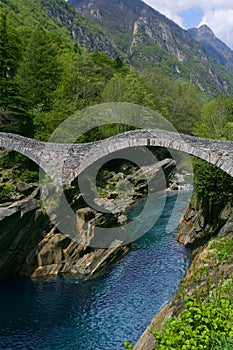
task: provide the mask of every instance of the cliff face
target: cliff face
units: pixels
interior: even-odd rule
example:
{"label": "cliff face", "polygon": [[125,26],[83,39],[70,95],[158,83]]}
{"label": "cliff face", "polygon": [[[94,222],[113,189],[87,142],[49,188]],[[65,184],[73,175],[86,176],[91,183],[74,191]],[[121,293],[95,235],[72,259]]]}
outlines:
{"label": "cliff face", "polygon": [[[112,172],[108,173],[108,189],[104,186],[105,194],[97,204],[104,207],[109,212],[101,213],[87,207],[75,184],[65,190],[66,197],[77,217],[77,225],[79,232],[79,237],[78,241],[70,239],[68,231],[66,235],[60,233],[55,224],[51,222],[44,210],[40,198],[40,192],[38,187],[30,196],[15,201],[0,204],[0,275],[21,274],[35,278],[43,276],[69,272],[71,273],[90,276],[98,272],[126,254],[129,250],[129,246],[115,246],[108,249],[92,248],[91,241],[95,235],[95,226],[108,227],[123,225],[128,219],[126,213],[132,203],[142,196],[147,185],[147,179],[160,178],[161,167],[168,178],[175,168],[175,162],[169,158],[146,168],[147,178],[142,170],[131,169],[130,173],[126,177],[122,172],[118,174]],[[133,196],[125,197],[124,191],[120,194],[120,188],[129,183],[132,183]],[[113,192],[114,187],[119,189]]]}
{"label": "cliff face", "polygon": [[78,42],[81,46],[85,48],[89,51],[93,51],[97,50],[103,52],[104,52],[113,58],[117,57],[118,53],[112,44],[100,28],[92,22],[86,19],[74,10],[69,4],[64,1],[57,1],[39,0],[41,7],[44,11],[48,13],[49,17],[53,19],[56,23],[65,28],[69,33],[72,38]]}
{"label": "cliff face", "polygon": [[180,221],[179,230],[178,234],[177,239],[180,243],[187,245],[200,245],[214,236],[222,229],[233,213],[233,206],[229,203],[224,207],[220,211],[217,219],[213,221],[207,220],[205,211],[197,200],[194,194],[192,200],[189,205],[184,212],[182,217]]}
{"label": "cliff face", "polygon": [[[201,59],[207,60],[208,58],[199,44],[192,39],[188,33],[172,21],[150,7],[140,0],[129,1],[127,0],[115,0],[111,2],[104,0],[93,1],[83,0],[70,0],[69,2],[83,15],[96,23],[103,28],[107,35],[111,35],[112,40],[118,48],[125,52],[129,51],[131,56],[136,52],[140,43],[148,45],[150,40],[158,45],[167,51],[180,62],[187,61],[191,50]],[[153,58],[156,60],[156,51]]]}
{"label": "cliff face", "polygon": [[193,28],[188,30],[188,32],[196,41],[200,43],[206,52],[213,57],[214,57],[217,62],[222,65],[226,66],[230,69],[233,70],[233,52],[228,46],[215,36],[211,29],[207,26],[203,25],[198,28]]}
{"label": "cliff face", "polygon": [[231,94],[230,82],[232,71],[227,71],[227,67],[218,67],[217,62],[222,66],[222,62],[216,60],[215,55],[203,48],[202,43],[195,39],[185,30],[180,27],[174,22],[163,15],[140,0],[114,0],[110,2],[106,0],[91,1],[87,0],[69,0],[69,2],[80,13],[87,18],[101,27],[105,35],[123,57],[127,57],[128,61],[138,69],[145,69],[146,66],[154,65],[160,67],[165,73],[174,78],[183,78],[190,81],[193,85],[197,85],[200,89],[209,93],[215,94],[221,91],[227,93]]}
{"label": "cliff face", "polygon": [[39,24],[50,31],[55,33],[60,39],[73,45],[75,44],[75,39],[81,46],[89,51],[93,51],[96,50],[105,52],[111,57],[115,58],[118,55],[113,45],[104,34],[100,27],[99,27],[94,23],[86,19],[64,0],[42,0],[25,2],[25,0],[8,0],[0,2],[0,10],[6,11],[14,19],[15,19],[19,26],[29,25],[33,27]]}
{"label": "cliff face", "polygon": [[[159,329],[166,319],[177,315],[186,308],[183,299],[183,295],[188,296],[200,295],[200,291],[206,290],[207,294],[225,280],[232,277],[233,273],[233,258],[232,251],[226,251],[223,258],[222,251],[218,252],[215,247],[217,242],[217,246],[223,246],[233,239],[233,206],[229,203],[222,209],[219,215],[218,225],[210,225],[206,223],[206,219],[202,209],[194,197],[189,206],[185,210],[179,226],[178,239],[182,244],[189,244],[196,248],[193,252],[193,260],[190,266],[187,274],[180,286],[178,291],[169,303],[164,306],[139,339],[133,348],[135,350],[153,350],[156,348],[155,343],[155,339],[151,332],[156,328]],[[209,239],[214,235],[216,237],[212,240]]]}
{"label": "cliff face", "polygon": [[[16,202],[1,204],[0,207],[0,275],[17,274],[22,274],[27,276],[36,277],[68,272],[85,275],[92,275],[107,266],[113,261],[122,256],[128,251],[128,247],[119,247],[108,249],[95,249],[81,244],[65,235],[60,233],[55,226],[51,223],[49,218],[44,212],[39,199],[39,188],[27,198]],[[79,207],[78,214],[79,226],[90,216],[93,218],[89,222],[94,225],[109,223],[111,219],[113,224],[117,222],[116,217],[102,216],[95,215],[94,211],[89,208],[82,208],[82,204],[77,200],[76,206]],[[84,230],[83,234],[85,237],[89,233]]]}

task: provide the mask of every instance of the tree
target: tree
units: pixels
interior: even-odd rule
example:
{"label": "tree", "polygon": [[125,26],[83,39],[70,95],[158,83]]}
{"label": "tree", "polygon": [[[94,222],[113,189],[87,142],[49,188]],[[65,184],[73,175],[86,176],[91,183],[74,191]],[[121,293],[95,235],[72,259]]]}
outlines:
{"label": "tree", "polygon": [[22,61],[17,76],[18,84],[28,104],[32,109],[41,110],[47,110],[51,109],[53,94],[56,88],[60,78],[60,73],[58,59],[58,48],[57,43],[53,42],[46,31],[41,26],[37,26],[33,32],[26,46]]}
{"label": "tree", "polygon": [[195,123],[201,119],[201,113],[203,102],[201,94],[199,90],[195,87],[185,82],[174,84],[173,93],[172,98],[173,96],[173,102],[170,107],[170,111],[169,119],[178,131],[184,133],[189,134],[193,134]]}
{"label": "tree", "polygon": [[[205,218],[211,223],[215,220],[219,220],[219,214],[224,207],[228,202],[232,204],[233,198],[233,184],[232,177],[214,166],[198,159],[196,159],[194,163],[194,170],[195,176],[194,189],[198,199],[205,214]],[[201,121],[197,122],[194,131],[197,136],[221,139],[233,139],[233,99],[223,95],[219,95],[209,103],[204,106],[201,116]]]}
{"label": "tree", "polygon": [[34,121],[37,130],[36,137],[43,139],[47,139],[51,133],[65,118],[82,109],[98,103],[101,101],[101,94],[108,80],[111,79],[115,71],[125,68],[117,68],[114,61],[105,54],[97,51],[90,54],[84,51],[77,50],[66,46],[61,53],[59,51],[59,60],[61,68],[60,80],[53,94],[52,109],[46,113],[34,112],[35,116]]}
{"label": "tree", "polygon": [[219,95],[211,102],[204,106],[203,111],[201,117],[201,122],[197,123],[195,127],[195,134],[202,137],[206,137],[218,139],[224,139],[233,140],[233,98],[228,97],[223,95]]}
{"label": "tree", "polygon": [[102,102],[122,102],[124,99],[124,95],[127,88],[127,85],[125,77],[123,75],[118,73],[119,74],[115,74],[113,78],[107,82],[107,83],[102,93]]}
{"label": "tree", "polygon": [[211,223],[219,219],[219,214],[227,203],[233,204],[233,181],[231,176],[215,166],[199,159],[195,159],[194,166],[195,179],[194,184],[194,190],[197,196],[197,198],[201,206],[204,211],[204,217],[206,218],[206,222]]}
{"label": "tree", "polygon": [[18,66],[20,55],[20,51],[18,43],[19,39],[16,34],[10,26],[8,22],[6,13],[3,13],[0,18],[0,106],[2,110],[6,110],[9,106],[14,100],[16,93],[16,89],[14,81],[14,77]]}
{"label": "tree", "polygon": [[142,81],[147,92],[147,96],[152,104],[152,108],[159,112],[163,117],[167,118],[176,129],[180,132],[189,134],[193,132],[194,126],[196,122],[200,117],[203,102],[202,95],[198,89],[188,83],[183,82],[175,83],[169,80],[160,70],[154,68],[143,73]]}
{"label": "tree", "polygon": [[145,71],[142,76],[142,82],[151,98],[153,106],[151,107],[160,113],[165,117],[169,118],[171,106],[173,102],[173,98],[174,84],[157,68],[151,68]]}
{"label": "tree", "polygon": [[146,106],[151,106],[152,104],[150,99],[150,95],[141,80],[140,74],[133,68],[129,68],[128,71],[121,72],[117,72],[114,76],[106,85],[102,93],[102,102],[128,102]]}
{"label": "tree", "polygon": [[22,97],[19,93],[19,89],[15,80],[15,76],[18,68],[21,56],[21,47],[19,37],[7,17],[6,13],[3,13],[0,17],[0,131],[12,132],[22,134],[28,136],[33,136],[33,130],[32,121],[26,110],[26,106]]}

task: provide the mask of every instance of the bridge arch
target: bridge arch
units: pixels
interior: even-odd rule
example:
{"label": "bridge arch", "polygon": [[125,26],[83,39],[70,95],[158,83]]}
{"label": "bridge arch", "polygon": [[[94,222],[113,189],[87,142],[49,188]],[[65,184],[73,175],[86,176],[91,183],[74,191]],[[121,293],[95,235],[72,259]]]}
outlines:
{"label": "bridge arch", "polygon": [[58,173],[63,172],[58,177],[58,183],[62,179],[65,183],[69,184],[89,166],[98,160],[116,151],[120,151],[130,147],[147,146],[156,146],[184,152],[204,160],[218,167],[233,177],[233,141],[223,141],[201,138],[188,135],[184,135],[169,131],[156,129],[149,130],[134,130],[123,133],[101,141],[82,144],[56,143],[43,142],[18,135],[7,133],[0,133],[0,146],[12,150],[14,150],[26,156],[39,165],[41,169],[50,175],[55,181]]}
{"label": "bridge arch", "polygon": [[133,130],[98,142],[90,143],[90,146],[85,158],[76,169],[68,182],[71,182],[88,167],[103,157],[117,151],[121,151],[130,147],[151,146],[163,147],[169,149],[177,151],[181,151],[206,161],[218,167],[233,177],[233,142],[229,141],[222,141],[202,138],[186,135],[178,134],[173,132],[161,130]]}
{"label": "bridge arch", "polygon": [[27,157],[37,164],[38,165],[40,165],[40,149],[42,149],[42,143],[38,141],[20,135],[9,133],[0,132],[0,147],[4,148],[18,152]]}
{"label": "bridge arch", "polygon": [[25,156],[31,160],[36,164],[46,173],[50,175],[52,179],[55,178],[55,170],[64,159],[64,157],[67,157],[67,150],[72,146],[65,144],[59,144],[44,142],[29,138],[16,134],[1,132],[0,135],[0,147],[15,151],[20,153]]}

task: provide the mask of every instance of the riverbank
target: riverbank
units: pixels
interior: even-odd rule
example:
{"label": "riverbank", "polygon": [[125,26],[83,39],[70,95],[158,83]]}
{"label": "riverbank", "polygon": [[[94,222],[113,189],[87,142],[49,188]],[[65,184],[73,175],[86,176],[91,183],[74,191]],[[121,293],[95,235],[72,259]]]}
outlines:
{"label": "riverbank", "polygon": [[[0,310],[0,348],[20,349],[20,347],[42,350],[66,350],[70,349],[81,350],[107,350],[111,349],[122,350],[122,342],[126,340],[135,342],[157,312],[172,296],[177,289],[187,270],[190,259],[189,250],[177,243],[175,238],[177,230],[166,232],[166,227],[169,220],[172,209],[174,220],[178,221],[190,195],[189,191],[181,191],[179,200],[177,204],[177,192],[172,192],[155,195],[155,203],[160,204],[166,199],[166,205],[160,218],[147,234],[131,244],[131,248],[125,256],[95,275],[91,278],[77,274],[62,274],[33,279],[22,276],[9,276],[5,278],[0,278]],[[132,206],[130,213],[133,218],[143,208],[146,198],[142,198]],[[148,215],[154,216],[154,206],[150,206]]]}
{"label": "riverbank", "polygon": [[229,203],[222,209],[216,221],[219,225],[211,225],[207,224],[202,210],[194,195],[192,200],[184,212],[180,222],[180,226],[177,236],[178,241],[185,245],[193,246],[193,259],[186,276],[180,285],[178,291],[171,300],[162,308],[137,342],[133,348],[135,350],[152,350],[156,348],[156,342],[153,334],[154,330],[163,331],[163,325],[165,321],[178,316],[182,311],[186,309],[186,305],[184,299],[188,297],[193,297],[203,301],[208,298],[211,292],[215,290],[233,277],[233,248],[232,244],[233,234],[233,206]]}

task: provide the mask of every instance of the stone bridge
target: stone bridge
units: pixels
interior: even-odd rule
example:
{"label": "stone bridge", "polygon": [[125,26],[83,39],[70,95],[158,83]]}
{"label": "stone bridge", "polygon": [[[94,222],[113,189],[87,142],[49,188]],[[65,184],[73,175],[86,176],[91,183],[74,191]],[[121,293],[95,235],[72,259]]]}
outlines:
{"label": "stone bridge", "polygon": [[[101,141],[80,144],[58,143],[43,142],[28,138],[19,135],[7,133],[0,133],[0,147],[2,147],[19,152],[32,160],[56,182],[69,184],[83,171],[90,165],[101,158],[116,151],[123,150],[131,147],[144,146],[155,146],[164,147],[168,149],[182,151],[191,155],[195,156],[215,165],[233,177],[233,141],[223,141],[196,137],[163,130],[152,129],[150,130],[135,130],[126,132]],[[63,176],[57,176],[60,172]]]}

